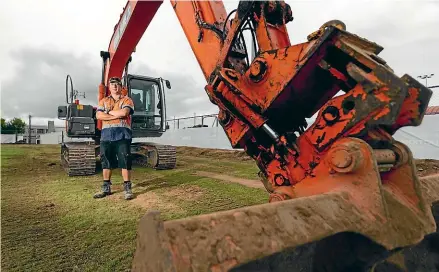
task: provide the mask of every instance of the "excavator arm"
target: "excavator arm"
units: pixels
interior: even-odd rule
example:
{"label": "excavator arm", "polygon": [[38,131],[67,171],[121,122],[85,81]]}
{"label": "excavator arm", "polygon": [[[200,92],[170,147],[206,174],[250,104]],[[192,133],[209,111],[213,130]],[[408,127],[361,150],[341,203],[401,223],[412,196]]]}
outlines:
{"label": "excavator arm", "polygon": [[[102,78],[99,86],[98,101],[104,98],[108,93],[108,80],[112,77],[122,77],[125,69],[127,69],[132,54],[141,38],[161,5],[163,1],[128,1],[120,17],[119,22],[115,25],[113,34],[108,47],[108,51],[101,51],[101,56],[103,61],[102,66]],[[102,127],[99,121],[99,129]]]}
{"label": "excavator arm", "polygon": [[[220,123],[234,148],[243,148],[257,163],[262,181],[270,195],[268,204],[171,221],[162,222],[156,212],[148,213],[140,222],[136,251],[133,262],[133,271],[228,271],[259,258],[292,248],[297,251],[291,255],[308,255],[315,271],[322,271],[332,265],[339,267],[334,271],[363,271],[401,248],[417,244],[428,234],[437,231],[431,208],[439,198],[438,179],[418,179],[410,148],[391,137],[400,128],[406,126],[418,126],[421,122],[433,92],[408,75],[399,78],[378,54],[384,49],[379,45],[348,32],[343,22],[337,20],[328,22],[307,37],[307,41],[291,46],[286,25],[294,19],[291,7],[283,1],[240,1],[238,7],[228,15],[222,1],[169,1],[172,6],[206,80],[205,90],[211,102],[218,106]],[[109,76],[121,75],[131,53],[162,3],[161,1],[128,1],[109,47],[109,61],[102,85]],[[251,32],[255,57],[251,58],[242,33],[247,30]],[[347,253],[333,247],[331,243],[350,243],[351,250]],[[317,115],[313,124],[308,125],[306,119]]]}

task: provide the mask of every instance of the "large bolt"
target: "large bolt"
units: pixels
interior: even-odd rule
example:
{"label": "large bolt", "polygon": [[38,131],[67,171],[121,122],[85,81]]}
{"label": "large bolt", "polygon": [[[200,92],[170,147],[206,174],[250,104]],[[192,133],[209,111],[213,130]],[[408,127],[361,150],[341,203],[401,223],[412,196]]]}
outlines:
{"label": "large bolt", "polygon": [[361,151],[357,143],[351,142],[346,142],[341,144],[335,144],[333,148],[329,152],[327,157],[327,161],[332,169],[336,172],[343,173],[347,173],[356,171],[361,165],[363,160],[363,156]]}
{"label": "large bolt", "polygon": [[267,66],[264,60],[255,60],[253,64],[251,65],[250,70],[250,78],[253,82],[257,82],[261,81],[265,74],[267,70]]}
{"label": "large bolt", "polygon": [[346,150],[337,150],[331,154],[331,160],[332,164],[338,168],[346,168],[352,164],[352,157],[350,153]]}
{"label": "large bolt", "polygon": [[259,61],[256,61],[250,68],[250,70],[251,76],[255,77],[259,75],[260,71],[261,65]]}
{"label": "large bolt", "polygon": [[275,181],[276,185],[281,186],[284,184],[285,180],[285,178],[281,175],[279,174],[275,176]]}

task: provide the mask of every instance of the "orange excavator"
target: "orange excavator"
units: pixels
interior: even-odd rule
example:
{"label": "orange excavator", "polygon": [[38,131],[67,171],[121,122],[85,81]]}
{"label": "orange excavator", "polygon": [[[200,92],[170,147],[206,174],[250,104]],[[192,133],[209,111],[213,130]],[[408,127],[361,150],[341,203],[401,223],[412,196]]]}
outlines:
{"label": "orange excavator", "polygon": [[[348,32],[344,23],[337,20],[327,22],[308,36],[306,42],[291,45],[286,25],[294,20],[292,8],[283,1],[240,1],[236,9],[227,13],[222,1],[180,1],[170,0],[171,4],[206,80],[205,92],[219,110],[219,120],[233,148],[243,149],[256,163],[260,170],[260,177],[269,195],[269,203],[232,210],[163,222],[158,211],[149,212],[140,221],[137,236],[137,246],[132,265],[133,271],[386,271],[381,269],[392,266],[393,271],[437,271],[439,264],[431,260],[431,268],[417,270],[412,267],[422,262],[425,256],[438,256],[437,222],[432,214],[439,214],[439,177],[418,178],[411,149],[391,136],[401,127],[420,125],[433,92],[407,74],[401,77],[396,76],[385,60],[378,56],[383,49],[380,45]],[[163,1],[128,1],[117,25],[107,55],[103,54],[110,62],[99,90],[99,100],[106,94],[107,79],[112,76],[122,76],[134,49]],[[421,257],[412,259],[409,251],[423,243],[437,244]],[[244,30],[251,33],[252,43],[245,43]],[[316,115],[317,119],[309,127],[305,119]],[[127,93],[133,94],[132,85],[128,76]]]}
{"label": "orange excavator", "polygon": [[[161,137],[169,127],[166,121],[166,110],[165,87],[171,90],[171,84],[168,80],[148,76],[128,74],[128,69],[133,49],[138,42],[142,33],[138,31],[147,27],[151,18],[138,19],[127,27],[126,23],[135,7],[128,5],[123,17],[114,32],[108,50],[99,52],[102,59],[102,76],[99,88],[98,101],[109,95],[108,81],[112,76],[117,76],[123,79],[122,93],[132,98],[134,105],[134,112],[132,116],[132,135],[135,140],[131,145],[131,153],[133,157],[133,164],[150,167],[158,170],[173,169],[176,165],[176,150],[175,146],[140,141],[137,139]],[[99,155],[99,146],[102,121],[96,119],[96,106],[81,104],[77,98],[79,93],[73,87],[72,78],[68,75],[66,81],[66,98],[67,106],[58,106],[58,118],[66,121],[66,135],[70,138],[85,139],[90,138],[94,141],[62,141],[61,146],[61,163],[69,176],[79,176],[92,175],[96,173],[96,159]],[[125,35],[121,34],[126,27]],[[133,29],[133,24],[137,25]],[[151,4],[156,5],[153,1]]]}

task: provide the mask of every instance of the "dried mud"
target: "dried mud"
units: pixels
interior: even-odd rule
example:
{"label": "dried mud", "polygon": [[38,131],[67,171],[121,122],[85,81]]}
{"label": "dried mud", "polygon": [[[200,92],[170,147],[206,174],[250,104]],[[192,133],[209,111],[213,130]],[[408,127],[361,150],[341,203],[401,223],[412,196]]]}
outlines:
{"label": "dried mud", "polygon": [[415,161],[417,169],[417,175],[421,177],[439,173],[439,160],[427,159],[417,159]]}

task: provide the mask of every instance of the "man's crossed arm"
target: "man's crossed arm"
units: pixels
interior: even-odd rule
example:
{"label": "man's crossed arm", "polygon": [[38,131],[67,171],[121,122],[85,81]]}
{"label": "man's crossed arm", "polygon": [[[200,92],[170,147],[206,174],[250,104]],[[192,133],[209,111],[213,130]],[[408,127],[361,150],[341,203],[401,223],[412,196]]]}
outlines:
{"label": "man's crossed arm", "polygon": [[114,116],[110,114],[108,114],[102,111],[97,111],[96,116],[96,117],[98,120],[107,121],[118,119],[119,117]]}
{"label": "man's crossed arm", "polygon": [[123,118],[129,115],[130,113],[130,108],[126,107],[125,108],[117,110],[113,110],[108,113],[111,115],[119,118]]}
{"label": "man's crossed arm", "polygon": [[110,111],[108,114],[102,111],[98,111],[96,114],[96,118],[99,120],[108,121],[126,117],[127,116],[130,114],[130,109],[128,108],[122,108],[124,109],[114,110]]}

